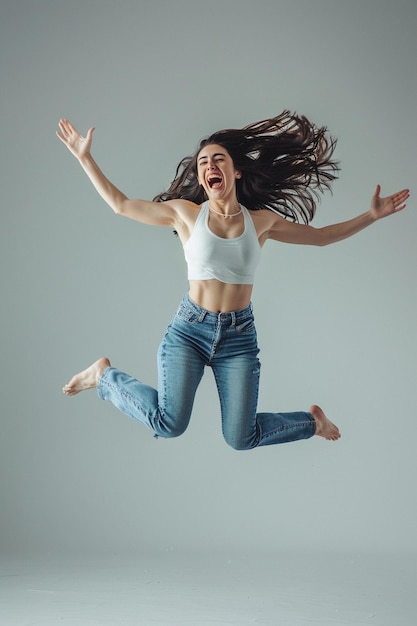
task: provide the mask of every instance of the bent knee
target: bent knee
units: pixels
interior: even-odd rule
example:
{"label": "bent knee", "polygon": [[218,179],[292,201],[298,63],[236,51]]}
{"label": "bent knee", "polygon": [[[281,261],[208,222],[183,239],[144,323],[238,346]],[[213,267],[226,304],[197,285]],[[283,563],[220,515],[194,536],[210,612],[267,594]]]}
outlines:
{"label": "bent knee", "polygon": [[257,446],[257,441],[250,439],[241,438],[234,436],[226,435],[225,433],[224,438],[227,444],[232,448],[237,451],[247,451],[252,449]]}
{"label": "bent knee", "polygon": [[159,437],[169,439],[177,438],[184,434],[187,428],[188,423],[184,423],[179,421],[173,420],[165,421],[159,421],[159,422],[154,428],[156,436]]}

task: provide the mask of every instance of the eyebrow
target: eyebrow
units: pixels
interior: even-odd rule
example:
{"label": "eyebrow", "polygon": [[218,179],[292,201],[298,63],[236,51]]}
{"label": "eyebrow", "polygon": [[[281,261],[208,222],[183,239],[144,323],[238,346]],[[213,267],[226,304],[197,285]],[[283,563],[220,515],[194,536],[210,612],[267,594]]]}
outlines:
{"label": "eyebrow", "polygon": [[[219,153],[212,154],[213,158],[219,156],[225,156],[225,153],[217,152]],[[204,159],[206,159],[209,157],[206,155],[202,155],[204,156],[199,157],[198,162],[199,162]]]}

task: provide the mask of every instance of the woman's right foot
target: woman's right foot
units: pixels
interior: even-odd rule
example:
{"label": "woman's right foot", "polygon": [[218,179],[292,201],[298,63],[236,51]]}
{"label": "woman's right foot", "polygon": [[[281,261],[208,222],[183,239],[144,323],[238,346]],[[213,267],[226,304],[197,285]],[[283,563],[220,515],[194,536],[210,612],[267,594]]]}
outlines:
{"label": "woman's right foot", "polygon": [[88,368],[77,374],[70,380],[68,384],[64,386],[62,390],[65,395],[71,396],[85,390],[97,387],[99,381],[106,368],[110,367],[110,361],[106,358],[100,358]]}
{"label": "woman's right foot", "polygon": [[337,441],[341,436],[339,429],[328,419],[320,407],[316,405],[312,405],[310,408],[310,412],[314,418],[316,423],[316,430],[315,434],[328,440]]}

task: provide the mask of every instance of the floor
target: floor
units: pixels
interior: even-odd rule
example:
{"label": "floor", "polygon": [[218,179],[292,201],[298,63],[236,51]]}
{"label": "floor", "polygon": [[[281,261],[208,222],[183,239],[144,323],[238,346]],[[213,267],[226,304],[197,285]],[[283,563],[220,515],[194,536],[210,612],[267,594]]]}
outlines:
{"label": "floor", "polygon": [[0,560],[0,626],[244,626],[248,625],[279,626],[331,625],[414,626],[417,622],[417,575],[415,559],[407,556],[381,555],[311,555],[292,554],[269,556],[209,554],[188,556],[171,551],[159,555],[124,558],[114,555],[104,558],[4,558]]}

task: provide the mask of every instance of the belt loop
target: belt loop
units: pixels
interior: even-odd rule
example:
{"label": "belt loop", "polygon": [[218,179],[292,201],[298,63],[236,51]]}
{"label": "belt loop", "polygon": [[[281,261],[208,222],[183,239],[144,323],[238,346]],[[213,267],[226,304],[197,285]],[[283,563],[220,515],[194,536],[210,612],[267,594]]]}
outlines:
{"label": "belt loop", "polygon": [[205,319],[207,312],[207,311],[203,309],[202,311],[201,309],[200,317],[199,315],[198,321],[201,322]]}
{"label": "belt loop", "polygon": [[231,314],[231,325],[232,327],[236,325],[236,316],[235,311],[232,311]]}

